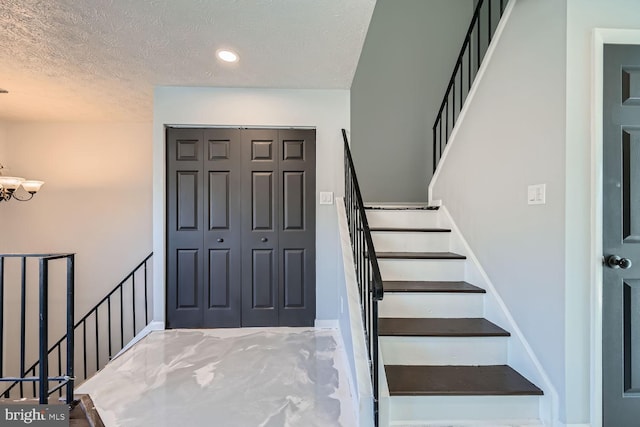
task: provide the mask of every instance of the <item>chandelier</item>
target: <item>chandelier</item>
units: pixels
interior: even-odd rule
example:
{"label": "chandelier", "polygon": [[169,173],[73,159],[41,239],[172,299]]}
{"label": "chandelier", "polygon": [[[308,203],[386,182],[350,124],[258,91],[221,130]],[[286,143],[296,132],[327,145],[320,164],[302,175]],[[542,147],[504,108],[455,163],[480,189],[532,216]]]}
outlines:
{"label": "chandelier", "polygon": [[[4,201],[8,201],[12,199],[20,201],[27,201],[33,198],[33,197],[40,189],[44,183],[43,181],[29,180],[19,177],[6,176],[2,175],[1,169],[4,167],[0,164],[0,202]],[[27,193],[22,197],[20,193]]]}

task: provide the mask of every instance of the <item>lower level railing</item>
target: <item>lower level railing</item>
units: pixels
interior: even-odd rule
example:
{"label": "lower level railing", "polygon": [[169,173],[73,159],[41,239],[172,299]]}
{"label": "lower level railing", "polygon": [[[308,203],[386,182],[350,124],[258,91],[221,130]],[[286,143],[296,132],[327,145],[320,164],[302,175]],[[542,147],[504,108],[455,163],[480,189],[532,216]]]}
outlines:
{"label": "lower level railing", "polygon": [[[58,391],[62,396],[62,389],[66,387],[65,399],[67,403],[73,401],[74,373],[74,342],[73,338],[74,314],[74,254],[0,254],[0,381],[13,383],[2,395],[9,398],[8,390],[17,385],[23,395],[26,383],[31,383],[33,388],[33,397],[37,397],[41,404],[47,403],[50,395]],[[52,281],[50,271],[56,268],[55,263],[66,260],[66,273],[63,281],[66,293],[66,314],[64,318],[67,336],[73,337],[66,342],[64,349],[65,368],[62,364],[62,348],[58,347],[58,376],[50,376],[49,349],[49,323],[62,321],[61,316],[56,319],[50,315],[50,286]],[[25,363],[28,346],[34,346],[27,338],[33,335],[27,332],[28,325],[37,323],[38,335],[38,370],[25,370]],[[38,310],[29,310],[27,300],[33,298],[34,293],[30,286],[31,282],[28,272],[33,262],[37,262],[38,279],[37,302]],[[19,376],[4,376],[4,370],[8,349],[19,352],[17,359]],[[5,289],[5,281],[8,275],[17,276],[20,284],[19,293],[7,293],[13,289]],[[4,321],[8,318],[13,319],[19,318],[20,322],[17,339],[8,335],[6,331],[14,331],[14,328],[6,328],[9,323]],[[14,261],[10,267],[8,260]],[[18,316],[12,316],[17,311]],[[50,388],[50,382],[55,385]],[[5,347],[5,342],[10,344]],[[56,282],[62,282],[59,278]]]}
{"label": "lower level railing", "polygon": [[343,129],[345,172],[345,196],[344,200],[353,253],[363,319],[365,338],[366,338],[370,370],[374,395],[374,414],[375,426],[379,425],[379,385],[378,342],[378,301],[383,299],[384,290],[377,259],[355,170],[345,129]]}
{"label": "lower level railing", "polygon": [[[71,320],[71,329],[50,347],[46,346],[46,365],[59,373],[64,371],[62,366],[66,365],[71,378],[78,382],[88,378],[103,367],[149,323],[152,304],[149,288],[150,284],[150,266],[153,254],[151,253],[141,262],[103,298],[91,309],[75,323]],[[14,378],[12,384],[0,393],[4,397],[31,397],[42,396],[34,388],[30,389],[23,387],[21,379]],[[41,372],[43,356],[25,370],[24,360],[21,356],[21,377],[26,377]],[[71,383],[71,396],[68,389],[66,399],[73,399],[73,383]],[[49,394],[56,392],[62,397],[61,391],[57,389],[50,390]],[[63,349],[71,347],[71,353],[64,354]]]}

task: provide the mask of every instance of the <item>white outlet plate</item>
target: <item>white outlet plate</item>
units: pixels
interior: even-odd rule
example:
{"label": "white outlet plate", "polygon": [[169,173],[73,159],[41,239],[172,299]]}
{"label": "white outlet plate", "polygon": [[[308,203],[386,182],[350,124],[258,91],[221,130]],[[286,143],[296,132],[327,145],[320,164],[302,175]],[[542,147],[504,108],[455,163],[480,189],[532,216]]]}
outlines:
{"label": "white outlet plate", "polygon": [[546,184],[538,184],[534,185],[529,185],[528,190],[527,201],[529,205],[542,204],[546,204]]}
{"label": "white outlet plate", "polygon": [[325,205],[332,205],[333,203],[333,192],[320,192],[320,204]]}

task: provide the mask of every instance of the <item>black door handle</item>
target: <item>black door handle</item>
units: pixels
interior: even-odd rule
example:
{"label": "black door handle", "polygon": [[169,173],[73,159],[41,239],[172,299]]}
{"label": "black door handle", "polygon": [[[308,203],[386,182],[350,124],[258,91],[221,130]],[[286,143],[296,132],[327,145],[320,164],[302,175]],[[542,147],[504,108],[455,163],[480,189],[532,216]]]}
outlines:
{"label": "black door handle", "polygon": [[626,258],[622,258],[616,255],[611,255],[606,258],[605,263],[608,267],[613,268],[629,269],[632,265],[632,261],[630,259]]}
{"label": "black door handle", "polygon": [[217,242],[221,243],[224,242],[224,239],[222,238],[219,238],[218,237]]}
{"label": "black door handle", "polygon": [[268,238],[264,237],[262,238],[261,239],[262,242],[267,242],[268,240]]}

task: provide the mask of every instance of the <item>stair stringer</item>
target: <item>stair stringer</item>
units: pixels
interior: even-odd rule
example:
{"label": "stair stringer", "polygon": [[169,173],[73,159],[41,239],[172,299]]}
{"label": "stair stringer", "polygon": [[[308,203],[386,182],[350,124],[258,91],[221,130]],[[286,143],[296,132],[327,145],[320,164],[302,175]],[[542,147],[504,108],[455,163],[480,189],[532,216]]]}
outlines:
{"label": "stair stringer", "polygon": [[441,206],[439,210],[439,221],[443,227],[451,228],[451,248],[453,252],[465,254],[467,258],[465,269],[465,280],[485,290],[484,311],[485,318],[510,332],[511,336],[508,342],[508,364],[534,383],[544,391],[544,395],[540,397],[540,418],[546,426],[559,427],[563,425],[559,421],[559,396],[549,377],[512,315],[509,309],[495,287],[445,206]]}

